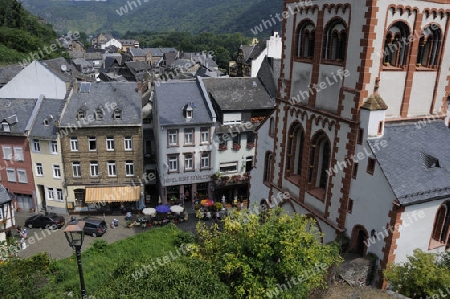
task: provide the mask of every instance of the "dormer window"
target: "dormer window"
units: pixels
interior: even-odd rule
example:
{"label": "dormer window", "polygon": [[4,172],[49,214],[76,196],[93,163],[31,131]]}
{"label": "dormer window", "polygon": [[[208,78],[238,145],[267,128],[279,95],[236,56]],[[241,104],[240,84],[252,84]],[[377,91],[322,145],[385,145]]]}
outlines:
{"label": "dormer window", "polygon": [[121,119],[122,110],[118,109],[115,109],[114,112],[114,119]]}
{"label": "dormer window", "polygon": [[183,110],[184,110],[184,115],[186,119],[192,119],[193,117],[193,105],[194,107],[193,103],[188,103],[190,104],[186,104]]}
{"label": "dormer window", "polygon": [[2,122],[2,127],[4,132],[11,132],[9,123],[7,122]]}
{"label": "dormer window", "polygon": [[95,116],[96,120],[102,120],[103,118],[103,111],[101,109],[97,109],[95,112]]}
{"label": "dormer window", "polygon": [[77,118],[80,119],[84,119],[85,117],[85,111],[81,109],[79,111],[78,109]]}
{"label": "dormer window", "polygon": [[188,118],[192,118],[192,110],[188,111],[186,111],[186,117]]}

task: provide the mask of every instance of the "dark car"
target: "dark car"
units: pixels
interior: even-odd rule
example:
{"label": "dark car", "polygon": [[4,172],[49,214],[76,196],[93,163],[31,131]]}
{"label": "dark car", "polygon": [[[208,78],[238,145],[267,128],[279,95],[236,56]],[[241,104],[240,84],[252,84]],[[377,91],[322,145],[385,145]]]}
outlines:
{"label": "dark car", "polygon": [[25,222],[25,227],[31,228],[35,228],[58,229],[65,225],[65,219],[63,216],[59,216],[55,214],[39,214],[28,218]]}
{"label": "dark car", "polygon": [[91,235],[94,237],[101,236],[106,233],[107,229],[107,225],[105,221],[99,218],[91,217],[86,217],[82,219],[85,223],[84,231],[85,235]]}

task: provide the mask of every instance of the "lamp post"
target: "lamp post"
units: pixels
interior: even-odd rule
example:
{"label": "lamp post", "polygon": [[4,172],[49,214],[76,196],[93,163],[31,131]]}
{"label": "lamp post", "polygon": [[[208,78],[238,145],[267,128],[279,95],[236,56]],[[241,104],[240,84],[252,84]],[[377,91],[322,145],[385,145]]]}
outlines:
{"label": "lamp post", "polygon": [[70,246],[75,249],[76,253],[78,267],[80,279],[81,289],[81,295],[83,299],[88,299],[86,292],[83,274],[81,260],[81,248],[84,238],[84,231],[85,221],[75,221],[69,223],[65,229],[64,232]]}

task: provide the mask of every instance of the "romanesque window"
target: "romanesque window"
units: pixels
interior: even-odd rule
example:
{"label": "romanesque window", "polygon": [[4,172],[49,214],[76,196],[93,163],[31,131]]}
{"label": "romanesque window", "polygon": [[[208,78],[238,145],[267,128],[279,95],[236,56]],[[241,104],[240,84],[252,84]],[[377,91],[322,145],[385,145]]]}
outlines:
{"label": "romanesque window", "polygon": [[450,202],[444,202],[439,208],[436,214],[435,222],[434,222],[432,234],[432,240],[433,240],[439,244],[439,245],[446,244],[448,240],[450,220],[450,214],[449,210],[450,206]]}
{"label": "romanesque window", "polygon": [[422,35],[420,39],[417,57],[417,65],[427,67],[433,67],[437,66],[440,49],[442,43],[441,38],[441,30],[434,24],[429,26],[423,30]]}
{"label": "romanesque window", "polygon": [[273,156],[272,152],[266,152],[264,166],[263,182],[269,182],[271,178],[272,174],[272,170]]}
{"label": "romanesque window", "polygon": [[389,66],[401,67],[406,65],[408,52],[409,38],[410,31],[408,27],[405,23],[401,22],[395,22],[389,29],[386,35],[384,47],[383,60],[384,65]]}
{"label": "romanesque window", "polygon": [[324,37],[323,58],[327,60],[340,61],[344,61],[346,54],[347,32],[346,26],[341,19],[335,19],[326,26],[324,33]]}
{"label": "romanesque window", "polygon": [[328,172],[330,165],[331,153],[331,149],[330,142],[328,138],[324,132],[318,132],[313,138],[311,144],[310,170],[309,181],[313,186],[319,188],[326,189],[327,184],[328,180]]}
{"label": "romanesque window", "polygon": [[312,58],[314,55],[315,32],[315,27],[310,21],[306,21],[301,23],[298,27],[296,39],[297,39],[296,52],[297,57],[306,58]]}

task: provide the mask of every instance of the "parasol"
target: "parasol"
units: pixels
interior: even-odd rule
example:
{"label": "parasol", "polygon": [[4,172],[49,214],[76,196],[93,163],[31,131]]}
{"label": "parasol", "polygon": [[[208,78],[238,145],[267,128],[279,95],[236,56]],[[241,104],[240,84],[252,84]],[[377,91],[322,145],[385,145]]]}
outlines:
{"label": "parasol", "polygon": [[214,205],[214,201],[213,201],[209,199],[205,199],[201,201],[200,204],[204,206],[209,207]]}
{"label": "parasol", "polygon": [[157,212],[162,213],[167,213],[171,211],[169,206],[167,205],[159,205],[155,208]]}
{"label": "parasol", "polygon": [[184,208],[182,206],[178,205],[174,205],[170,207],[170,210],[175,213],[180,213],[184,211]]}

